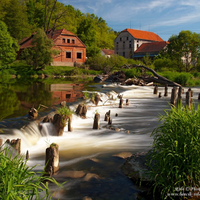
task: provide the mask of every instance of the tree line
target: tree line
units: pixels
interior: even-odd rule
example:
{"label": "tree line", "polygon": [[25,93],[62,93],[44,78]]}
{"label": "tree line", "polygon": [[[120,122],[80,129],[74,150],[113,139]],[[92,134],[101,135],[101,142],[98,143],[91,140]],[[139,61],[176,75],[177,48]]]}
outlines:
{"label": "tree line", "polygon": [[70,5],[65,5],[61,3],[56,0],[1,0],[0,9],[0,20],[4,22],[10,35],[19,42],[21,40],[26,37],[29,37],[31,34],[39,29],[43,29],[45,32],[49,29],[55,30],[64,28],[73,33],[77,35],[83,42],[87,47],[87,52],[89,56],[99,53],[102,48],[114,49],[114,40],[117,33],[107,26],[107,24],[105,20],[93,14],[83,13],[79,10]]}

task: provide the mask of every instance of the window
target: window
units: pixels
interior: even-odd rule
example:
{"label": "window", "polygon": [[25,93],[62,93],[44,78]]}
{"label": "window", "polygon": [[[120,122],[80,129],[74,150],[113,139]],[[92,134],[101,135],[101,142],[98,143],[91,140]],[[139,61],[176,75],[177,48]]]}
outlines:
{"label": "window", "polygon": [[72,43],[75,44],[75,40],[73,39],[72,38]]}
{"label": "window", "polygon": [[65,38],[63,38],[62,41],[62,43],[65,43]]}
{"label": "window", "polygon": [[71,58],[71,52],[66,52],[66,58]]}
{"label": "window", "polygon": [[125,52],[123,52],[123,57],[125,57]]}
{"label": "window", "polygon": [[70,43],[70,39],[67,39],[67,43]]}
{"label": "window", "polygon": [[129,48],[131,48],[131,43],[129,43]]}
{"label": "window", "polygon": [[127,39],[128,41],[128,36]]}
{"label": "window", "polygon": [[123,42],[123,49],[125,49],[125,42]]}
{"label": "window", "polygon": [[70,99],[71,95],[72,94],[66,94],[66,99]]}
{"label": "window", "polygon": [[82,57],[82,53],[77,52],[77,59],[81,59]]}
{"label": "window", "polygon": [[139,44],[137,44],[137,48],[139,48]]}
{"label": "window", "polygon": [[120,41],[122,41],[122,38],[120,36]]}

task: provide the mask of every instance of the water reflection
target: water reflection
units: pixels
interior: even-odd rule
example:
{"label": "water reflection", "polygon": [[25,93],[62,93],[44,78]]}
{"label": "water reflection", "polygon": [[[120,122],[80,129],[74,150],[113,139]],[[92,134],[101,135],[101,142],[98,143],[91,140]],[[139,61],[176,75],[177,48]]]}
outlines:
{"label": "water reflection", "polygon": [[27,114],[31,107],[35,107],[36,109],[40,107],[40,112],[49,112],[52,108],[54,106],[58,104],[62,101],[66,101],[68,103],[74,102],[78,100],[78,99],[82,97],[82,91],[84,87],[84,83],[80,83],[74,84],[73,82],[61,83],[46,83],[40,80],[38,81],[26,81],[16,80],[6,84],[0,83],[0,110],[1,114],[0,115],[2,119],[11,119],[23,116],[27,118]]}

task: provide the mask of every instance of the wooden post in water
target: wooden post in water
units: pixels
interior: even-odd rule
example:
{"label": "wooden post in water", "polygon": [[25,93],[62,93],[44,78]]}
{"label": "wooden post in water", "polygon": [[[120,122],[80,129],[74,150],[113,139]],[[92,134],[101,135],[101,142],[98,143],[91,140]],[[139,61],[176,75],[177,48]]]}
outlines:
{"label": "wooden post in water", "polygon": [[177,93],[177,88],[175,85],[172,90],[171,97],[171,102],[170,102],[172,106],[173,104],[175,106],[176,105]]}
{"label": "wooden post in water", "polygon": [[187,91],[186,94],[186,108],[187,106],[190,110],[192,108],[192,104],[191,91]]}
{"label": "wooden post in water", "polygon": [[159,91],[159,96],[157,97],[161,98],[162,97],[162,93],[160,92]]}
{"label": "wooden post in water", "polygon": [[100,121],[100,114],[98,113],[96,113],[94,117],[93,129],[99,129]]}
{"label": "wooden post in water", "polygon": [[200,94],[199,92],[198,99],[199,101],[200,99]]}
{"label": "wooden post in water", "polygon": [[46,149],[46,154],[45,165],[45,169],[46,175],[49,175],[50,176],[55,174],[59,169],[59,146],[57,144],[53,143],[52,143],[49,148]]}
{"label": "wooden post in water", "polygon": [[193,97],[193,91],[190,87],[188,90],[189,91],[191,91],[191,97]]}
{"label": "wooden post in water", "polygon": [[165,88],[164,96],[168,96],[168,85],[166,83]]}
{"label": "wooden post in water", "polygon": [[112,123],[112,119],[109,117],[108,125],[111,125]]}
{"label": "wooden post in water", "polygon": [[119,108],[123,108],[123,100],[121,96],[119,103]]}
{"label": "wooden post in water", "polygon": [[77,115],[81,115],[83,107],[83,105],[81,104],[79,104],[75,112]]}
{"label": "wooden post in water", "polygon": [[73,131],[72,126],[72,115],[68,117],[68,131],[71,132]]}
{"label": "wooden post in water", "polygon": [[157,84],[154,88],[154,94],[158,94],[158,87]]}
{"label": "wooden post in water", "polygon": [[105,116],[104,121],[109,121],[110,116],[110,112],[112,111],[108,110],[110,111],[106,112]]}
{"label": "wooden post in water", "polygon": [[27,149],[26,156],[26,160],[29,160],[29,151]]}
{"label": "wooden post in water", "polygon": [[128,107],[129,103],[129,99],[126,99],[126,104]]}
{"label": "wooden post in water", "polygon": [[1,147],[3,143],[3,139],[0,139],[0,145]]}
{"label": "wooden post in water", "polygon": [[182,105],[182,95],[183,91],[182,87],[179,87],[178,94],[178,105]]}

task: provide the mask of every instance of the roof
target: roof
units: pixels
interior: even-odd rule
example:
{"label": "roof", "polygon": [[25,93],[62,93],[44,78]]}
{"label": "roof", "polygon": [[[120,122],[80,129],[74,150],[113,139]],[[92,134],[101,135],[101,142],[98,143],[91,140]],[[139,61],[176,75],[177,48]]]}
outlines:
{"label": "roof", "polygon": [[113,55],[114,54],[114,50],[106,49],[101,49],[102,52],[106,55]]}
{"label": "roof", "polygon": [[123,32],[128,32],[136,39],[140,39],[154,41],[163,41],[163,39],[159,36],[156,34],[152,32],[140,30],[132,29],[128,29],[128,28],[122,31]]}
{"label": "roof", "polygon": [[[59,35],[72,36],[77,37],[76,35],[71,32],[66,30],[67,29],[62,29],[56,30],[53,32],[53,36],[51,37],[51,30],[50,28],[47,32],[47,37],[50,38],[52,38],[54,41]],[[32,46],[31,44],[33,36],[34,36],[36,32],[33,32],[31,36],[23,39],[19,42],[20,48],[21,49],[27,48]],[[82,44],[85,46],[83,42]]]}
{"label": "roof", "polygon": [[145,53],[158,52],[162,50],[169,42],[163,41],[162,42],[158,42],[144,43],[133,53],[137,53],[135,54],[139,53]]}

